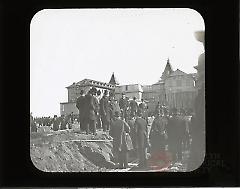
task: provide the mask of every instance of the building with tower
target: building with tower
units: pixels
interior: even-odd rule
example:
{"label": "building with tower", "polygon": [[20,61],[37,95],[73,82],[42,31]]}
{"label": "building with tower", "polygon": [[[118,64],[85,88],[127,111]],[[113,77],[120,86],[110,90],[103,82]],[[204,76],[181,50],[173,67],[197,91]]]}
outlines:
{"label": "building with tower", "polygon": [[196,90],[195,86],[196,78],[196,74],[188,74],[178,69],[174,71],[170,63],[170,60],[168,59],[164,70],[161,76],[159,81],[152,85],[147,85],[143,86],[143,96],[142,94],[143,99],[147,101],[148,102],[149,110],[153,111],[155,107],[158,102],[163,105],[167,106],[170,108],[176,107],[177,108],[193,108],[194,98],[195,100],[196,94]]}
{"label": "building with tower", "polygon": [[[81,90],[85,90],[85,94],[91,87],[97,88],[97,90],[101,91],[101,96],[103,95],[103,91],[106,90],[110,91],[114,90],[115,95],[116,99],[120,99],[123,92],[130,100],[136,97],[138,102],[140,102],[142,98],[147,102],[150,112],[155,110],[156,105],[158,102],[162,105],[168,106],[170,108],[176,107],[177,108],[193,108],[194,104],[194,100],[197,94],[196,79],[197,81],[197,73],[192,73],[188,74],[178,69],[174,71],[172,67],[169,58],[167,61],[164,71],[163,71],[159,81],[151,85],[132,84],[126,85],[120,85],[116,78],[114,73],[112,73],[110,80],[108,83],[93,80],[89,79],[85,79],[66,87],[68,91],[68,102],[60,103],[60,113],[61,115],[73,113],[78,115],[78,111],[76,107],[76,100],[79,95]],[[197,70],[200,71],[200,68]]]}

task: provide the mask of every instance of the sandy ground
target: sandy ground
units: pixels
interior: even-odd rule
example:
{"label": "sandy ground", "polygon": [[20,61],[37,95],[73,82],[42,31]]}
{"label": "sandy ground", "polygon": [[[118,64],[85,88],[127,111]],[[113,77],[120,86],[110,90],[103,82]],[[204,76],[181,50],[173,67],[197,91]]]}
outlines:
{"label": "sandy ground", "polygon": [[[97,136],[89,135],[80,132],[76,128],[60,131],[55,131],[47,130],[35,133],[31,133],[30,142],[30,149],[31,159],[35,167],[40,170],[46,172],[114,172],[141,171],[160,171],[158,172],[166,171],[170,172],[185,171],[186,169],[186,163],[184,162],[187,159],[188,153],[184,151],[184,161],[180,163],[176,163],[172,166],[168,160],[168,162],[161,160],[151,163],[148,169],[141,169],[137,168],[138,161],[134,158],[130,156],[129,161],[129,168],[125,169],[117,169],[117,165],[115,165],[113,156],[112,151],[112,139],[109,135],[102,132],[103,131],[98,131]],[[148,158],[151,160],[151,157]]]}

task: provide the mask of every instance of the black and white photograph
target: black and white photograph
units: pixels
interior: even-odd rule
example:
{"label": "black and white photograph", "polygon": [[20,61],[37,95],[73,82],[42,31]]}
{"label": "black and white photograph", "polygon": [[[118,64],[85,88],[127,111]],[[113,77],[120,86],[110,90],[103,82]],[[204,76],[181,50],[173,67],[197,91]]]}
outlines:
{"label": "black and white photograph", "polygon": [[190,172],[196,170],[202,165],[205,155],[205,54],[205,25],[202,16],[195,10],[188,8],[105,8],[101,9],[44,9],[36,13],[31,20],[30,31],[30,121],[29,129],[30,135],[30,149],[31,161],[36,168],[44,172],[160,172]]}

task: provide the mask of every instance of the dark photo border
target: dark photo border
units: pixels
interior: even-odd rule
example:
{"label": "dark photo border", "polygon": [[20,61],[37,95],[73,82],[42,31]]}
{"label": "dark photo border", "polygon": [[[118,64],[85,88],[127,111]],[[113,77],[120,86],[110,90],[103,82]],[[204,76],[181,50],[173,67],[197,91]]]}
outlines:
{"label": "dark photo border", "polygon": [[[7,187],[119,187],[141,187],[202,186],[240,186],[239,172],[240,168],[239,161],[239,152],[240,148],[239,143],[239,92],[239,17],[239,6],[238,1],[233,1],[179,0],[146,1],[146,3],[128,1],[128,3],[120,3],[120,1],[101,1],[47,0],[33,0],[29,1],[8,1],[0,3],[1,21],[0,19],[1,52],[1,102],[0,137],[0,187]],[[48,173],[42,172],[35,168],[30,159],[29,128],[30,98],[30,22],[35,13],[43,9],[53,9],[74,8],[191,8],[197,11],[201,14],[205,21],[206,87],[206,155],[203,165],[198,169],[192,172],[167,173],[169,172],[153,173],[101,173]]]}

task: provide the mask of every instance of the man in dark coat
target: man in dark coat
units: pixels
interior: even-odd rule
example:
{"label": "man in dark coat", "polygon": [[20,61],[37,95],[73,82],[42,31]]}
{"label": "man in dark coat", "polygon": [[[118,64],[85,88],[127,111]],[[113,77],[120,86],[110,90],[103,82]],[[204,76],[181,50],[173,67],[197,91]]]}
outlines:
{"label": "man in dark coat", "polygon": [[133,115],[133,116],[129,118],[127,122],[130,128],[130,136],[132,140],[133,148],[132,152],[132,156],[136,157],[137,156],[137,152],[136,137],[136,132],[135,125],[136,115]]}
{"label": "man in dark coat", "polygon": [[108,95],[108,91],[106,90],[105,89],[104,94],[100,101],[100,112],[99,112],[101,116],[103,131],[105,132],[110,129],[110,106],[107,95]]}
{"label": "man in dark coat", "polygon": [[99,112],[100,107],[99,105],[99,101],[97,97],[98,90],[94,87],[92,89],[93,103],[95,107],[95,111],[96,121],[95,126],[94,124],[92,128],[91,126],[91,131],[95,136],[96,134],[96,130],[97,122],[101,120],[98,119],[100,119]]}
{"label": "man in dark coat", "polygon": [[[131,115],[137,114],[138,108],[138,103],[136,101],[136,97],[133,97],[133,99],[130,103]],[[142,110],[141,112],[143,113]]]}
{"label": "man in dark coat", "polygon": [[57,115],[54,115],[53,122],[53,129],[54,131],[58,131],[59,130],[60,120],[61,119],[57,118]]}
{"label": "man in dark coat", "polygon": [[151,150],[151,154],[153,155],[157,153],[162,152],[165,150],[167,136],[166,131],[165,125],[166,127],[167,122],[165,122],[165,119],[161,116],[161,112],[159,110],[158,113],[155,117],[151,127],[150,136]]}
{"label": "man in dark coat", "polygon": [[127,117],[127,111],[129,104],[129,103],[124,92],[123,94],[122,92],[122,96],[119,100],[119,106],[121,110],[122,114],[122,116],[126,121]]}
{"label": "man in dark coat", "polygon": [[115,94],[111,94],[109,97],[110,111],[110,120],[113,120],[115,117],[115,112],[121,112],[119,105],[119,104],[116,99],[114,95]]}
{"label": "man in dark coat", "polygon": [[68,123],[68,128],[71,129],[74,122],[74,115],[72,111],[70,115],[69,115],[67,123]]}
{"label": "man in dark coat", "polygon": [[99,113],[97,117],[97,124],[96,125],[97,129],[101,129],[102,127],[102,122],[100,112],[100,106],[101,94],[102,94],[100,90],[98,90],[97,93],[96,97],[98,102],[99,109]]}
{"label": "man in dark coat", "polygon": [[148,131],[147,124],[146,120],[142,118],[143,114],[141,110],[139,110],[138,113],[138,115],[135,121],[135,127],[137,147],[139,162],[138,167],[142,168],[146,168],[147,166],[147,148],[150,147],[149,141],[148,138]]}
{"label": "man in dark coat", "polygon": [[148,124],[148,107],[145,101],[143,100],[145,99],[141,99],[141,103],[139,105],[139,109],[143,112],[143,116],[146,120]]}
{"label": "man in dark coat", "polygon": [[185,122],[177,115],[177,110],[178,109],[174,108],[172,110],[172,117],[170,117],[168,123],[167,127],[168,143],[169,150],[172,156],[172,162],[174,163],[182,160],[182,139],[184,135],[185,126]]}
{"label": "man in dark coat", "polygon": [[95,135],[96,135],[96,128],[97,112],[97,108],[98,108],[96,104],[95,99],[93,95],[94,93],[93,89],[90,89],[85,97],[85,108],[86,130],[86,134],[89,134],[91,128],[91,132]]}
{"label": "man in dark coat", "polygon": [[68,120],[68,116],[66,115],[62,115],[60,119],[60,123],[61,121],[60,126],[60,130],[64,130],[68,128],[66,127]]}
{"label": "man in dark coat", "polygon": [[79,116],[80,130],[84,130],[86,129],[85,126],[85,119],[84,121],[85,115],[85,103],[84,90],[82,90],[80,91],[80,95],[77,99],[76,104],[77,109],[78,107],[79,112]]}
{"label": "man in dark coat", "polygon": [[110,134],[113,138],[113,153],[115,157],[115,158],[119,164],[119,168],[127,168],[128,166],[128,161],[127,157],[128,149],[128,145],[125,138],[126,133],[128,133],[130,132],[130,128],[127,123],[123,120],[121,119],[119,110],[118,112],[117,110],[115,113],[115,118],[112,124],[111,131],[110,129]]}

